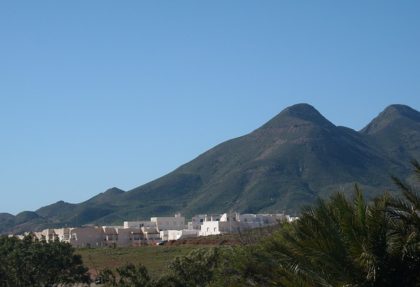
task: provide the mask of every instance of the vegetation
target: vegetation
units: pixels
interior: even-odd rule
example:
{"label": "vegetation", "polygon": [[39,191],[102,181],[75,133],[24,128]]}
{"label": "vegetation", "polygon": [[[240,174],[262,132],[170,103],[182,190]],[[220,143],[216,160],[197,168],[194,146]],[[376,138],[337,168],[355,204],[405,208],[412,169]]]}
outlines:
{"label": "vegetation", "polygon": [[168,264],[177,257],[184,257],[197,248],[202,248],[206,249],[211,247],[207,245],[201,245],[165,246],[142,246],[141,248],[135,247],[113,248],[95,248],[77,249],[77,254],[81,255],[84,263],[94,278],[101,270],[106,269],[114,271],[128,264],[132,264],[136,265],[140,264],[146,267],[151,277],[156,278],[167,271]]}
{"label": "vegetation", "polygon": [[51,286],[55,284],[86,283],[90,281],[89,275],[86,268],[84,267],[80,256],[74,254],[74,250],[72,246],[66,243],[57,242],[49,243],[42,241],[35,240],[29,235],[22,240],[12,237],[0,237],[0,286],[10,287],[45,286]]}
{"label": "vegetation", "polygon": [[[261,243],[257,249],[248,250],[245,259],[233,273],[247,279],[243,286],[417,286],[420,282],[420,237],[419,222],[413,224],[419,212],[418,206],[414,217],[406,220],[394,214],[401,214],[401,210],[392,204],[392,200],[387,197],[378,198],[371,205],[367,205],[360,191],[356,190],[353,201],[348,200],[341,194],[334,195],[329,201],[319,201],[315,207],[306,209],[298,222],[286,226],[271,238]],[[403,206],[408,207],[410,202],[406,200]],[[414,203],[409,208],[415,207]]]}
{"label": "vegetation", "polygon": [[[420,194],[415,188],[394,177],[397,186],[401,189],[402,197],[394,197],[389,194],[385,194],[369,202],[364,197],[360,189],[356,186],[352,199],[338,192],[327,200],[319,199],[315,205],[303,209],[300,219],[292,223],[282,223],[278,228],[262,232],[258,235],[258,231],[239,235],[242,244],[194,249],[187,254],[180,254],[169,261],[166,269],[154,274],[149,273],[146,259],[136,265],[131,262],[115,268],[103,268],[97,277],[97,281],[105,286],[180,287],[214,287],[219,286],[246,287],[257,286],[312,287],[316,286],[347,287],[363,287],[420,286]],[[48,244],[28,237],[21,241],[6,237],[0,239],[0,286],[48,286],[59,283],[88,282],[87,273],[79,255],[74,255],[74,250],[67,244],[56,242]],[[132,249],[158,253],[176,247]],[[420,163],[413,162],[415,174],[420,182]]]}
{"label": "vegetation", "polygon": [[[420,286],[420,195],[413,188],[396,179],[397,184],[401,189],[403,198],[396,198],[386,194],[368,204],[357,185],[352,199],[348,199],[342,193],[335,194],[328,200],[319,200],[314,206],[304,209],[299,220],[293,223],[285,224],[271,235],[256,243],[230,247],[194,250],[189,255],[177,258],[169,265],[167,273],[157,279],[151,278],[143,266],[128,265],[117,270],[117,275],[109,270],[103,270],[102,277],[108,286],[180,286],[184,287],[197,286],[209,287],[222,286],[344,286]],[[415,171],[420,179],[420,164],[414,162]]]}
{"label": "vegetation", "polygon": [[15,216],[8,214],[0,214],[0,233],[17,233],[31,229],[39,229],[63,226],[77,226],[87,224],[119,225],[125,220],[135,220],[144,219],[150,216],[166,216],[179,212],[187,216],[203,213],[213,213],[231,210],[247,213],[260,213],[282,211],[292,214],[300,212],[302,206],[314,203],[318,197],[327,198],[334,192],[338,190],[348,193],[352,192],[354,182],[358,182],[365,192],[369,200],[394,186],[386,171],[406,180],[410,173],[409,158],[420,158],[420,113],[406,106],[398,105],[389,106],[363,130],[357,131],[343,127],[335,126],[310,105],[298,104],[284,110],[264,125],[249,134],[224,142],[161,178],[126,192],[117,188],[112,188],[82,203],[72,204],[61,201],[41,208],[31,213],[26,212]]}
{"label": "vegetation", "polygon": [[160,286],[189,287],[204,287],[214,280],[216,275],[216,270],[222,258],[222,252],[220,248],[200,248],[192,251],[186,256],[176,258],[169,264],[167,273],[156,279],[151,278],[146,268],[142,265],[135,266],[131,263],[116,269],[116,274],[109,269],[103,269],[99,275],[99,281],[107,286],[141,286],[156,287]]}

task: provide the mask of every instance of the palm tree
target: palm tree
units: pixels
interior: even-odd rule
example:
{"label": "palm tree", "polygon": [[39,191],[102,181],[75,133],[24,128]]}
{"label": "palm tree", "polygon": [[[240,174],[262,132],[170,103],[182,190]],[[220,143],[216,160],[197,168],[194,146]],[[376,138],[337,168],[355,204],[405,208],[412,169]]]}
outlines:
{"label": "palm tree", "polygon": [[[280,231],[275,237],[264,244],[266,254],[270,254],[274,264],[277,268],[277,277],[273,286],[420,286],[420,197],[413,187],[404,183],[400,180],[394,178],[402,193],[402,197],[396,198],[386,194],[367,204],[362,193],[356,185],[353,200],[347,199],[343,194],[337,193],[328,200],[319,200],[315,206],[305,208],[299,220]],[[420,183],[420,166],[419,162],[413,162],[415,171]]]}
{"label": "palm tree", "polygon": [[[312,207],[305,208],[297,222],[285,226],[278,233],[264,242],[259,248],[253,247],[249,254],[248,260],[253,263],[242,266],[243,275],[247,277],[245,286],[369,286],[420,286],[420,197],[414,188],[397,179],[393,179],[402,191],[402,198],[394,198],[387,194],[377,198],[372,203],[367,203],[357,185],[352,200],[340,193],[335,194],[328,200],[320,200]],[[420,165],[414,161],[415,171],[420,180]]]}
{"label": "palm tree", "polygon": [[[392,254],[396,267],[395,273],[398,274],[398,283],[402,286],[410,286],[409,282],[416,281],[418,285],[415,286],[420,286],[420,196],[418,191],[414,187],[407,184],[393,176],[394,181],[401,191],[404,197],[402,198],[392,198],[389,202],[387,208],[387,214],[390,216],[392,225],[390,230],[391,236],[389,252]],[[420,165],[418,161],[413,161],[414,173],[420,184]]]}
{"label": "palm tree", "polygon": [[309,286],[377,286],[373,283],[382,281],[384,260],[386,260],[388,219],[383,211],[386,205],[386,198],[374,201],[372,205],[367,204],[357,186],[353,201],[349,201],[343,194],[336,194],[329,201],[319,200],[315,207],[305,209],[299,221],[288,229],[281,231],[273,251],[278,255],[278,263],[280,268],[285,274],[286,283],[292,285],[297,278]]}

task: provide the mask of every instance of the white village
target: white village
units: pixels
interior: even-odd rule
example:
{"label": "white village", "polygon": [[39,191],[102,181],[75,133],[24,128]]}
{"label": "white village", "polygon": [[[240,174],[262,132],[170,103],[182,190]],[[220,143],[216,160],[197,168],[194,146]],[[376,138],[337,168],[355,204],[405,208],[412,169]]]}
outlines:
{"label": "white village", "polygon": [[193,216],[191,221],[186,223],[185,217],[178,213],[171,217],[153,217],[148,221],[125,221],[122,226],[91,226],[55,228],[46,229],[38,232],[25,233],[24,235],[8,235],[22,239],[26,236],[31,234],[35,239],[50,242],[58,241],[62,242],[66,242],[77,248],[112,247],[121,247],[155,245],[165,244],[165,242],[202,236],[206,236],[241,232],[246,230],[271,226],[275,225],[281,222],[291,222],[299,218],[284,214],[241,214],[237,212],[230,212],[221,214],[205,214]]}

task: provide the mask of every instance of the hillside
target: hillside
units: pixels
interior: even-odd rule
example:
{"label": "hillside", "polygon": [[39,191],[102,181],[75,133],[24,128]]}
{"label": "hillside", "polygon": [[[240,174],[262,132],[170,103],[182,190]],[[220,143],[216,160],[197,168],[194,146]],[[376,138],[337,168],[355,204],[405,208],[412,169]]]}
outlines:
{"label": "hillside", "polygon": [[197,213],[222,212],[228,210],[237,210],[241,212],[281,212],[296,213],[302,205],[310,204],[318,197],[325,197],[335,191],[351,191],[355,183],[360,184],[370,198],[393,187],[389,174],[405,178],[409,175],[409,160],[420,157],[420,113],[412,108],[401,105],[393,105],[388,107],[363,129],[359,132],[343,127],[336,126],[325,118],[314,108],[307,104],[298,104],[287,108],[261,127],[246,135],[225,142],[213,148],[170,173],[154,181],[126,192],[115,187],[79,204],[60,202],[41,208],[23,221],[16,218],[0,214],[1,232],[18,231],[49,226],[71,226],[92,223],[107,224],[120,223],[124,220],[147,218],[153,215],[168,215],[179,211],[188,216]]}
{"label": "hillside", "polygon": [[401,160],[406,162],[414,158],[420,159],[420,113],[417,111],[407,106],[401,105],[392,105],[387,108],[377,117],[361,131],[361,133],[372,139],[378,145],[391,157],[396,160]]}

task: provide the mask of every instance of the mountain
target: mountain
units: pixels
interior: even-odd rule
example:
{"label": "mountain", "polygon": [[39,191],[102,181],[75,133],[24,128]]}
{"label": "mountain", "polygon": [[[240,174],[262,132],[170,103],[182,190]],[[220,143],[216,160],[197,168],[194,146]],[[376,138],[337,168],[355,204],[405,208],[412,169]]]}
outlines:
{"label": "mountain", "polygon": [[45,226],[48,224],[48,220],[40,216],[36,212],[28,211],[24,211],[14,216],[10,214],[6,213],[0,213],[0,234],[7,232],[19,231],[20,232],[31,230],[33,230],[40,226]]}
{"label": "mountain", "polygon": [[395,159],[401,160],[406,162],[414,158],[420,159],[420,113],[417,111],[405,105],[392,105],[388,107],[377,117],[361,131],[361,133],[368,136],[390,156]]}
{"label": "mountain", "polygon": [[61,201],[37,210],[23,222],[10,215],[0,215],[0,232],[27,230],[29,225],[33,229],[57,226],[73,226],[91,223],[100,224],[120,223],[125,220],[132,220],[148,218],[155,215],[169,215],[179,211],[188,216],[198,213],[209,213],[236,210],[243,212],[280,212],[297,213],[302,205],[311,204],[317,197],[325,197],[336,191],[351,192],[356,182],[367,192],[368,197],[372,197],[394,187],[388,175],[392,174],[405,179],[410,175],[410,159],[420,158],[420,113],[408,106],[398,105],[389,106],[361,131],[357,131],[344,127],[336,126],[319,113],[315,108],[307,104],[298,104],[287,108],[261,127],[246,135],[220,144],[161,178],[126,192],[116,188],[112,188],[80,204],[72,204]]}

